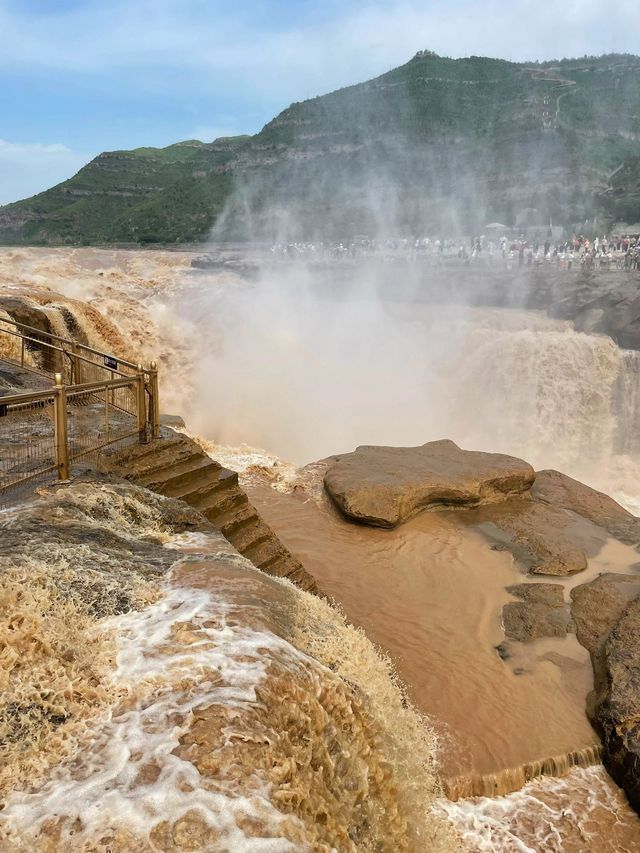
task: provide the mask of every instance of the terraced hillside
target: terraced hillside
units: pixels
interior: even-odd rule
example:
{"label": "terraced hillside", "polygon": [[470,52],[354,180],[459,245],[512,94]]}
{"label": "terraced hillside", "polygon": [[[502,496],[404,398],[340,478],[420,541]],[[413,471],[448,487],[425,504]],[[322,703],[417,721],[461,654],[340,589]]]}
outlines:
{"label": "terraced hillside", "polygon": [[164,148],[102,153],[69,180],[37,196],[0,208],[0,243],[187,243],[206,237],[214,224],[220,237],[278,239],[347,237],[359,233],[415,233],[459,227],[474,230],[492,218],[514,225],[581,222],[597,214],[601,223],[618,219],[640,221],[640,56],[614,55],[527,65],[480,57],[452,60],[422,51],[406,64],[373,80],[290,106],[252,137],[227,138],[208,143],[189,141]]}

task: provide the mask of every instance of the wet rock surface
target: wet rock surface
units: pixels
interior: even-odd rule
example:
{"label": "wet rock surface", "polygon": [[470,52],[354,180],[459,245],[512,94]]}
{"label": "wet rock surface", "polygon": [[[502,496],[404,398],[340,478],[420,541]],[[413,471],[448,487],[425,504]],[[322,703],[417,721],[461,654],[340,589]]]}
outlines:
{"label": "wet rock surface", "polygon": [[8,296],[4,295],[0,297],[0,310],[5,311],[15,322],[31,327],[46,336],[47,335],[54,332],[50,320],[44,312],[37,306],[30,303],[27,299],[16,296]]}
{"label": "wet rock surface", "polygon": [[640,299],[638,295],[639,274],[634,270],[610,272],[581,270],[571,279],[567,280],[564,288],[559,287],[553,275],[547,275],[548,285],[539,298],[551,315],[561,318],[573,320],[578,330],[609,335],[623,348],[640,349]]}
{"label": "wet rock surface", "polygon": [[503,455],[461,450],[453,441],[443,440],[428,443],[419,447],[405,447],[361,446],[352,453],[334,457],[334,464],[329,466],[324,477],[325,488],[340,510],[351,520],[381,527],[395,527],[422,510],[452,507],[471,507],[505,500],[529,490],[535,476],[531,466],[519,459]]}
{"label": "wet rock surface", "polygon": [[564,589],[561,584],[543,583],[523,583],[510,586],[506,588],[509,593],[522,601],[532,603],[539,604],[551,608],[558,608],[564,606]]}
{"label": "wet rock surface", "polygon": [[535,481],[532,487],[532,494],[535,499],[553,506],[572,511],[606,530],[609,534],[625,544],[634,545],[640,544],[640,518],[635,517],[609,496],[589,487],[566,475],[554,470],[544,470],[536,473]]}
{"label": "wet rock surface", "polygon": [[[32,503],[7,510],[0,517],[0,675],[0,735],[4,760],[0,765],[0,789],[38,766],[58,750],[57,730],[83,721],[109,692],[100,682],[110,653],[109,643],[93,635],[88,627],[97,620],[142,609],[155,598],[157,585],[176,561],[175,552],[163,547],[163,538],[169,534],[213,530],[198,514],[176,501],[163,500],[123,482],[82,482],[66,488],[45,490]],[[19,753],[19,773],[12,763]]]}
{"label": "wet rock surface", "polygon": [[640,574],[631,575],[608,573],[573,589],[571,610],[578,640],[590,651],[594,673],[594,689],[589,698],[587,710],[590,720],[602,739],[604,764],[611,775],[624,790],[632,806],[640,814]]}
{"label": "wet rock surface", "polygon": [[[421,283],[419,300],[434,303],[446,301],[468,305],[494,306],[544,310],[551,317],[573,322],[576,330],[592,334],[607,334],[622,348],[640,349],[640,298],[638,294],[640,275],[636,270],[589,270],[577,268],[572,271],[562,270],[548,264],[509,270],[500,266],[488,269],[480,267],[458,265],[452,258],[449,267],[425,270]],[[390,299],[398,291],[397,278],[388,284],[387,292]]]}
{"label": "wet rock surface", "polygon": [[593,654],[598,652],[599,644],[615,626],[627,606],[640,592],[640,575],[630,575],[614,573],[601,574],[591,582],[575,587],[571,592],[571,611],[579,642]]}
{"label": "wet rock surface", "polygon": [[491,538],[496,539],[511,552],[519,563],[532,574],[551,576],[567,576],[584,570],[587,566],[587,557],[582,547],[572,540],[570,530],[572,522],[572,516],[562,509],[533,500],[517,499],[471,511],[465,515],[466,523],[478,526]]}
{"label": "wet rock surface", "polygon": [[[107,849],[115,851],[279,849],[400,851],[453,849],[450,827],[430,810],[439,787],[431,769],[434,744],[373,647],[324,602],[255,570],[201,514],[182,503],[124,482],[89,480],[45,491],[30,506],[13,508],[0,516],[0,572],[0,729],[3,760],[0,764],[0,849],[20,852]],[[369,689],[372,666],[377,676]]]}
{"label": "wet rock surface", "polygon": [[602,740],[604,764],[614,779],[624,789],[633,808],[640,814],[640,596],[637,596],[623,611],[615,626],[603,642],[601,648],[593,653],[595,680],[594,702],[589,709],[591,719]]}
{"label": "wet rock surface", "polygon": [[510,639],[525,642],[543,637],[561,637],[566,634],[570,620],[569,610],[565,605],[562,586],[557,584],[529,583],[506,587],[509,593],[520,599],[516,602],[511,602],[503,607],[503,623],[506,636]]}

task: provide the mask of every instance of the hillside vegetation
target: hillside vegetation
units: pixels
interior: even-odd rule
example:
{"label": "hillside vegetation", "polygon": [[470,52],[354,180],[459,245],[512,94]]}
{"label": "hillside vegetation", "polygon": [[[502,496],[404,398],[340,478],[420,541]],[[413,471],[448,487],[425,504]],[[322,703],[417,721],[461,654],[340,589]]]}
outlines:
{"label": "hillside vegetation", "polygon": [[0,208],[0,243],[17,244],[184,243],[205,239],[215,226],[214,236],[232,239],[335,239],[360,234],[413,234],[478,229],[490,219],[521,227],[552,222],[569,226],[597,216],[598,227],[607,228],[613,220],[640,221],[640,56],[613,55],[547,63],[521,64],[479,57],[451,60],[422,51],[406,64],[375,79],[288,107],[254,136],[219,139],[211,143],[187,141],[161,149],[148,148],[102,153],[70,179],[36,196]]}

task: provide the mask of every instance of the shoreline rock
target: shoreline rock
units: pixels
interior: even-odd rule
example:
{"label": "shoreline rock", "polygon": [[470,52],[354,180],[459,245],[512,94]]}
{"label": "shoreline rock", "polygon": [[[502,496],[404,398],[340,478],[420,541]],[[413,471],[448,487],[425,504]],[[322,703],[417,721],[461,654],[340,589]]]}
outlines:
{"label": "shoreline rock", "polygon": [[570,616],[564,600],[564,588],[561,584],[541,583],[524,583],[507,587],[507,592],[522,600],[507,603],[503,609],[503,623],[506,636],[510,639],[525,642],[544,637],[563,637],[567,633],[570,622]]}
{"label": "shoreline rock", "polygon": [[334,457],[324,476],[325,489],[342,512],[352,521],[388,528],[396,527],[421,511],[451,507],[470,507],[503,501],[510,497],[519,496],[529,491],[535,477],[534,471],[526,462],[510,456],[462,450],[452,441],[442,440],[415,447],[360,446],[352,453]]}
{"label": "shoreline rock", "polygon": [[637,596],[625,609],[613,629],[593,656],[594,661],[595,683],[594,700],[588,710],[591,721],[602,738],[604,765],[613,778],[624,790],[632,807],[640,814],[640,596]]}

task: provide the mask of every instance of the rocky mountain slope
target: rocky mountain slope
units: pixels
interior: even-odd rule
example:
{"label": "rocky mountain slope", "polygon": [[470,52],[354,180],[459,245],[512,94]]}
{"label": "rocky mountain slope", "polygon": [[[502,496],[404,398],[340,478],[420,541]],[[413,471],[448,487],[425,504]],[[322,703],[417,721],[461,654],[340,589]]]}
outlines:
{"label": "rocky mountain slope", "polygon": [[184,142],[164,148],[102,153],[71,179],[34,197],[0,208],[0,241],[4,243],[182,243],[202,239],[216,224],[217,236],[238,239],[345,238],[356,234],[409,233],[461,227],[471,231],[496,218],[509,225],[581,222],[597,214],[602,225],[617,219],[640,220],[640,56],[618,55],[526,64],[476,57],[453,60],[422,51],[406,64],[373,80],[290,106],[252,137]]}

